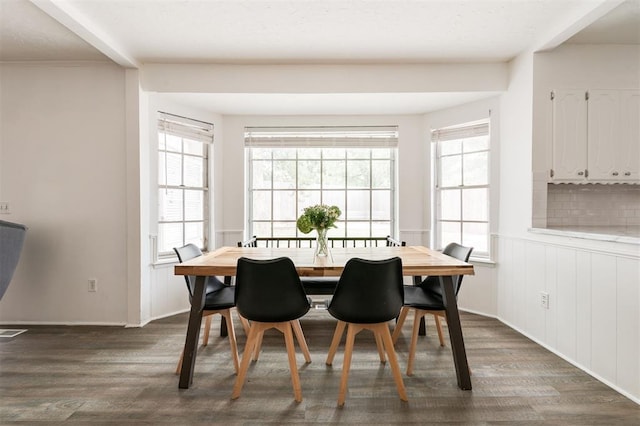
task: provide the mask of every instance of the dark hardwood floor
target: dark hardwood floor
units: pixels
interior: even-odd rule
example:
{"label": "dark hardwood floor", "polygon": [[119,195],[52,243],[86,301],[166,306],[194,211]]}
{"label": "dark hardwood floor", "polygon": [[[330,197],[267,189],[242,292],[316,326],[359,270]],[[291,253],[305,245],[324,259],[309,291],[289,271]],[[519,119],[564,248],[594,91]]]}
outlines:
{"label": "dark hardwood floor", "polygon": [[[410,402],[404,404],[398,397],[389,366],[380,364],[372,335],[366,331],[357,335],[346,403],[342,409],[336,405],[343,355],[341,347],[331,368],[324,364],[335,322],[326,311],[313,310],[301,320],[313,362],[305,366],[301,352],[297,356],[304,401],[294,403],[283,336],[274,331],[265,335],[260,361],[251,365],[241,397],[233,402],[230,398],[234,377],[227,340],[219,337],[217,315],[209,346],[200,348],[192,388],[180,390],[174,370],[184,341],[187,315],[183,314],[153,322],[142,328],[70,326],[29,326],[27,332],[13,338],[0,340],[0,424],[54,424],[63,423],[127,425],[131,424],[302,424],[306,423],[532,425],[640,425],[640,406],[494,319],[463,313],[462,320],[469,362],[472,369],[473,391],[458,390],[449,346],[440,348],[430,319],[428,323],[428,336],[420,338],[414,376],[404,375],[411,321],[407,322],[396,347]],[[245,336],[236,319],[239,349],[244,348]]]}

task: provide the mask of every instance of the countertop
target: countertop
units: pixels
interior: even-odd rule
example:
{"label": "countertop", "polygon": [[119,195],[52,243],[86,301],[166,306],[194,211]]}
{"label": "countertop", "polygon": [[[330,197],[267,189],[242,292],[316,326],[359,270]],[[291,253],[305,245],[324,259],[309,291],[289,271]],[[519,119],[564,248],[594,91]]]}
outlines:
{"label": "countertop", "polygon": [[531,228],[530,232],[545,234],[587,239],[635,244],[640,245],[640,226],[554,226],[556,227],[538,228]]}

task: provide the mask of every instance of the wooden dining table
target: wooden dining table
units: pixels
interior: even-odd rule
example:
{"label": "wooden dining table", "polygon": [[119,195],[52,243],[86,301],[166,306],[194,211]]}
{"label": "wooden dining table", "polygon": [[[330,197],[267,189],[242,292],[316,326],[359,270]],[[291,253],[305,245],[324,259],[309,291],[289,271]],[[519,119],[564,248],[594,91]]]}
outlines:
{"label": "wooden dining table", "polygon": [[287,257],[292,259],[300,276],[329,277],[339,277],[347,261],[352,258],[380,260],[398,256],[402,259],[403,275],[413,277],[415,282],[427,275],[440,277],[444,304],[446,308],[446,317],[459,389],[467,390],[472,389],[464,342],[452,276],[475,274],[472,265],[423,246],[404,246],[402,247],[356,247],[332,248],[329,257],[316,257],[313,248],[224,247],[176,265],[174,269],[175,275],[185,275],[196,276],[194,293],[192,297],[179,384],[179,388],[188,388],[192,383],[205,297],[205,284],[207,276],[235,276],[238,257],[245,257],[255,259],[271,259],[281,257]]}

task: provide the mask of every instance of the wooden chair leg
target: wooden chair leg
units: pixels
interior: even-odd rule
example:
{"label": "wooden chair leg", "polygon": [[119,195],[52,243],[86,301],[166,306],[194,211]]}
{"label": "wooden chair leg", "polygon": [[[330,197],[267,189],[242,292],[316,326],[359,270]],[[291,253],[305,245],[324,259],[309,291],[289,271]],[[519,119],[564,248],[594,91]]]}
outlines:
{"label": "wooden chair leg", "polygon": [[250,325],[249,321],[238,313],[238,316],[242,325],[246,336],[248,336],[250,327]]}
{"label": "wooden chair leg", "polygon": [[261,351],[262,340],[263,340],[264,329],[258,334],[257,339],[253,353],[253,360],[254,362],[258,361],[260,351]]}
{"label": "wooden chair leg", "polygon": [[304,356],[306,363],[311,363],[311,358],[309,350],[302,330],[301,325],[299,320],[291,321],[291,325],[295,334],[296,338]]}
{"label": "wooden chair leg", "polygon": [[209,315],[205,317],[205,326],[203,338],[203,346],[207,346],[208,344],[213,315]]}
{"label": "wooden chair leg", "polygon": [[228,331],[228,337],[230,344],[231,352],[231,356],[233,361],[236,374],[238,374],[239,368],[239,358],[237,348],[237,344],[234,327],[230,310],[227,310],[221,313],[226,319]]}
{"label": "wooden chair leg", "polygon": [[258,337],[263,333],[266,327],[264,324],[253,322],[251,326],[240,366],[233,389],[231,398],[236,399],[240,396],[245,380],[247,372],[254,348],[257,342]]}
{"label": "wooden chair leg", "polygon": [[383,323],[376,325],[375,333],[379,335],[384,344],[387,354],[394,379],[401,401],[408,401],[408,399],[399,366],[393,343],[389,329],[388,324]]}
{"label": "wooden chair leg", "polygon": [[378,333],[374,332],[374,336],[376,343],[377,349],[379,354],[380,362],[382,363],[386,363],[386,360],[384,347],[381,335]]}
{"label": "wooden chair leg", "polygon": [[346,323],[342,321],[338,321],[336,327],[328,353],[326,361],[326,365],[332,365],[333,360],[338,347],[346,325]]}
{"label": "wooden chair leg", "polygon": [[439,315],[434,313],[433,315],[435,322],[441,348],[442,347],[446,346],[445,345],[440,317]]}
{"label": "wooden chair leg", "polygon": [[284,333],[285,341],[289,363],[292,383],[294,394],[294,398],[297,403],[302,402],[302,396],[301,385],[298,372],[295,353],[295,348],[292,329],[293,321],[289,322],[283,323],[277,328]]}
{"label": "wooden chair leg", "polygon": [[[347,331],[347,335],[346,339],[344,356],[343,367],[338,397],[338,406],[343,406],[345,402],[347,389],[348,379],[354,344],[356,331],[355,332],[356,325],[352,324],[348,324]],[[335,333],[334,336],[335,339]]]}
{"label": "wooden chair leg", "polygon": [[420,328],[421,319],[423,318],[425,314],[422,310],[414,309],[414,320],[412,332],[412,336],[410,345],[408,361],[406,375],[411,376],[413,372],[413,365],[415,358],[417,343],[418,336]]}
{"label": "wooden chair leg", "polygon": [[410,308],[406,307],[402,307],[397,321],[394,330],[392,337],[392,340],[394,344],[396,343],[405,321]]}

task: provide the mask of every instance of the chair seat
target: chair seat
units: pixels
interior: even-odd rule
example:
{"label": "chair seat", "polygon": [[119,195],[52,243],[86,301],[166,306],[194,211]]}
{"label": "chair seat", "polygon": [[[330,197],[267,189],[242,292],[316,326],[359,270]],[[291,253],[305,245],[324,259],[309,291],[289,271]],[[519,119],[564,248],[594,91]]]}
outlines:
{"label": "chair seat", "polygon": [[218,290],[211,293],[207,293],[204,305],[204,310],[214,310],[229,309],[235,307],[235,291],[234,287],[226,287],[226,286]]}
{"label": "chair seat", "polygon": [[404,285],[404,306],[414,308],[425,310],[445,310],[445,308],[441,295],[427,291],[418,286],[408,286]]}

